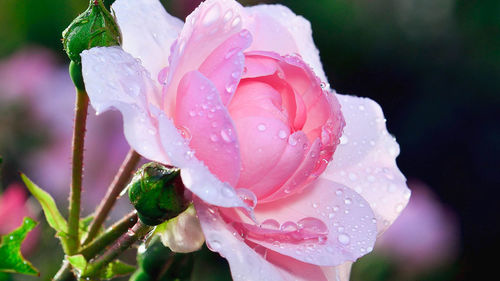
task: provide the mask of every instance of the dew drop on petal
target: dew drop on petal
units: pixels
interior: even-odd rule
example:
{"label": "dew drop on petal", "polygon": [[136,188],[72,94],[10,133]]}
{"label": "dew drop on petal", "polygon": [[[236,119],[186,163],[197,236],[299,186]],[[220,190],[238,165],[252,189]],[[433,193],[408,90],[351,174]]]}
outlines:
{"label": "dew drop on petal", "polygon": [[208,11],[205,15],[202,22],[204,26],[209,26],[216,22],[217,21],[220,15],[220,9],[219,5],[213,5]]}
{"label": "dew drop on petal", "polygon": [[295,222],[287,221],[280,225],[280,230],[283,231],[289,232],[296,231],[298,230],[298,226]]}
{"label": "dew drop on petal", "polygon": [[350,237],[346,234],[343,233],[338,236],[338,241],[342,244],[346,245],[350,243]]}
{"label": "dew drop on petal", "polygon": [[278,137],[281,139],[285,139],[287,137],[287,133],[283,130],[280,130],[278,133]]}
{"label": "dew drop on petal", "polygon": [[261,223],[260,226],[262,228],[275,230],[279,230],[280,228],[280,223],[277,221],[273,219],[267,219]]}
{"label": "dew drop on petal", "polygon": [[251,191],[247,189],[243,188],[238,188],[236,192],[237,194],[245,204],[252,208],[253,208],[256,206],[257,202],[257,198],[255,194]]}

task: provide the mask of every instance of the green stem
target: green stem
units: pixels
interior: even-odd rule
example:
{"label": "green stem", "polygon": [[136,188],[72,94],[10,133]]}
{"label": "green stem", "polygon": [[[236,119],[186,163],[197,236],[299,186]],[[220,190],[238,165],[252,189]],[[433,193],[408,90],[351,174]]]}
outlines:
{"label": "green stem", "polygon": [[94,240],[89,244],[83,247],[80,252],[85,258],[87,261],[93,258],[100,252],[117,239],[124,233],[128,231],[128,229],[132,227],[137,223],[138,219],[136,211],[133,211],[109,228],[102,234],[98,238]]}
{"label": "green stem", "polygon": [[[90,260],[103,250],[137,223],[138,219],[136,211],[133,211],[110,227],[102,234],[85,247],[81,249],[80,253],[84,256],[86,260]],[[75,279],[71,271],[71,266],[66,260],[62,266],[56,274],[53,279],[55,281],[64,281],[75,280]]]}
{"label": "green stem", "polygon": [[76,94],[75,116],[73,136],[72,159],[72,178],[70,198],[68,226],[68,255],[71,255],[77,252],[79,247],[79,230],[80,208],[81,191],[83,163],[84,141],[89,99],[85,90],[77,89]]}
{"label": "green stem", "polygon": [[97,234],[99,229],[105,220],[115,203],[119,195],[123,190],[131,177],[133,171],[137,165],[141,157],[139,154],[132,149],[130,149],[113,181],[108,188],[105,196],[98,207],[95,213],[95,217],[91,223],[89,227],[89,231],[82,244],[85,245],[91,242],[95,238]]}
{"label": "green stem", "polygon": [[103,255],[95,259],[95,261],[89,264],[86,269],[84,273],[82,274],[82,278],[91,277],[95,275],[106,265],[115,259],[132,245],[132,244],[146,236],[153,228],[153,227],[144,224],[139,220],[132,229],[130,229],[124,234],[112,245],[110,249],[106,251]]}

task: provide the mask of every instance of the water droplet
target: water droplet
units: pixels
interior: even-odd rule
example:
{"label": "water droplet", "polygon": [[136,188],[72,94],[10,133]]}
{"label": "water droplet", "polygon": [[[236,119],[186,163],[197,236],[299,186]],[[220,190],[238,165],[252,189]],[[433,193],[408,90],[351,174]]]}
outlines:
{"label": "water droplet", "polygon": [[221,248],[221,243],[217,240],[211,240],[207,245],[211,250],[216,251]]}
{"label": "water droplet", "polygon": [[240,51],[240,48],[235,47],[235,48],[230,49],[225,55],[225,59],[228,59],[234,55],[235,53]]}
{"label": "water droplet", "polygon": [[233,16],[233,12],[230,10],[228,10],[225,14],[223,18],[224,22],[228,22],[232,17]]}
{"label": "water droplet", "polygon": [[283,130],[280,130],[278,133],[278,137],[281,139],[285,139],[287,137],[287,133]]}
{"label": "water droplet", "polygon": [[235,79],[239,78],[240,74],[238,71],[236,71],[232,73],[231,76]]}
{"label": "water droplet", "polygon": [[280,223],[277,221],[273,219],[267,219],[261,223],[260,226],[262,228],[275,230],[279,230],[280,228]]}
{"label": "water droplet", "polygon": [[266,128],[265,124],[259,124],[257,127],[258,130],[261,131],[265,131],[266,129]]}
{"label": "water droplet", "polygon": [[204,24],[202,25],[208,26],[212,25],[215,21],[217,21],[220,15],[220,9],[219,5],[216,4],[212,6],[205,15],[202,22]]}
{"label": "water droplet", "polygon": [[234,139],[232,135],[232,133],[231,129],[224,129],[220,131],[221,138],[226,142],[232,142]]}
{"label": "water droplet", "polygon": [[343,233],[338,236],[338,241],[343,244],[346,245],[350,243],[350,238],[347,234],[343,234]]}
{"label": "water droplet", "polygon": [[339,140],[340,140],[340,144],[341,144],[343,145],[348,143],[348,137],[346,135],[342,135]]}
{"label": "water droplet", "polygon": [[177,127],[177,128],[183,138],[187,140],[191,140],[192,136],[189,130],[186,128],[182,126],[181,126]]}
{"label": "water droplet", "polygon": [[343,190],[341,189],[337,189],[336,191],[336,195],[339,196],[341,196],[343,194]]}
{"label": "water droplet", "polygon": [[351,181],[355,181],[357,179],[357,175],[356,174],[351,172],[348,176]]}
{"label": "water droplet", "polygon": [[352,202],[353,201],[349,198],[346,198],[344,201],[344,202],[346,205],[350,205]]}
{"label": "water droplet", "polygon": [[318,208],[319,205],[317,203],[313,203],[311,204],[313,208]]}
{"label": "water droplet", "polygon": [[225,88],[228,93],[232,93],[236,90],[237,84],[235,83],[231,83],[227,84]]}
{"label": "water droplet", "polygon": [[213,142],[217,142],[218,140],[218,138],[216,134],[211,134],[210,136],[210,140]]}
{"label": "water droplet", "polygon": [[296,223],[295,222],[287,221],[282,224],[281,223],[280,230],[283,231],[290,232],[299,230],[298,229],[298,227]]}
{"label": "water droplet", "polygon": [[231,26],[234,28],[235,27],[241,22],[241,19],[238,15],[237,17],[233,19]]}
{"label": "water droplet", "polygon": [[253,208],[256,206],[257,202],[257,198],[255,194],[251,191],[247,189],[243,188],[238,188],[236,192],[239,197],[240,197],[242,201],[250,207]]}
{"label": "water droplet", "polygon": [[295,139],[294,135],[290,135],[288,139],[288,142],[291,146],[295,146],[297,143],[297,139]]}
{"label": "water droplet", "polygon": [[297,222],[298,227],[303,230],[306,230],[312,232],[317,235],[324,235],[328,234],[328,228],[325,223],[321,220],[313,217],[307,217]]}
{"label": "water droplet", "polygon": [[362,105],[359,105],[358,108],[360,111],[364,111],[365,109],[366,108]]}

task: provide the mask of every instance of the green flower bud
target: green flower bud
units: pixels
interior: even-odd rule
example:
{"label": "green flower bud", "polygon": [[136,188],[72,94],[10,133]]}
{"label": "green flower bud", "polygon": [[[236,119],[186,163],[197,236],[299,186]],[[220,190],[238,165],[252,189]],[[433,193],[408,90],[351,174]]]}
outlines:
{"label": "green flower bud", "polygon": [[152,226],[157,225],[166,220],[176,217],[185,210],[189,206],[189,202],[184,195],[185,189],[180,176],[180,169],[174,168],[168,168],[158,163],[152,162],[141,167],[136,173],[128,186],[129,197],[130,201],[134,206],[138,213],[140,220],[145,224]]}
{"label": "green flower bud", "polygon": [[63,39],[63,46],[69,58],[78,64],[81,64],[80,53],[84,50],[99,46],[112,46],[121,44],[121,33],[113,17],[103,4],[102,0],[90,0],[88,9],[77,17],[73,21],[62,33]]}

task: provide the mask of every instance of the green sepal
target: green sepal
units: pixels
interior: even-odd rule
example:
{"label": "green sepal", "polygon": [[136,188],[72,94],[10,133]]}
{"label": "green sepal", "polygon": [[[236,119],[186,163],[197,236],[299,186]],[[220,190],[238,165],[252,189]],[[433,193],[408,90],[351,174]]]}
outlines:
{"label": "green sepal", "polygon": [[166,220],[176,217],[185,210],[189,206],[189,202],[185,199],[184,194],[185,189],[180,176],[180,170],[176,168],[169,168],[153,161],[142,166],[136,173],[128,186],[128,192],[130,201],[137,211],[140,219],[144,224],[152,226],[160,224]]}
{"label": "green sepal", "polygon": [[72,23],[62,32],[63,40],[63,46],[69,58],[73,61],[79,64],[81,63],[80,53],[85,50],[95,47],[102,46],[112,46],[121,44],[121,34],[119,28],[110,12],[106,9],[101,0],[90,0],[89,7],[84,12],[74,19]]}
{"label": "green sepal", "polygon": [[[118,260],[114,260],[108,264],[97,274],[95,276],[89,277],[88,276],[89,280],[93,280],[94,277],[98,280],[108,280],[117,277],[129,275],[135,271],[137,267],[130,265]],[[84,257],[83,255],[79,254],[78,255],[68,256],[67,258],[68,262],[72,265],[78,275],[86,276],[85,273],[89,265],[88,261]]]}
{"label": "green sepal", "polygon": [[74,61],[71,61],[69,67],[69,73],[72,80],[76,88],[80,90],[85,90],[85,86],[82,74],[82,67],[81,63],[78,63]]}
{"label": "green sepal", "polygon": [[38,270],[28,261],[24,259],[21,253],[21,245],[27,235],[37,224],[34,220],[26,216],[23,220],[23,224],[12,232],[2,236],[0,244],[0,272],[4,272],[17,273],[29,275],[39,275]]}
{"label": "green sepal", "polygon": [[103,279],[108,280],[114,278],[131,274],[136,270],[136,267],[130,265],[118,260],[115,260],[107,265],[100,273],[100,278]]}

